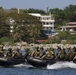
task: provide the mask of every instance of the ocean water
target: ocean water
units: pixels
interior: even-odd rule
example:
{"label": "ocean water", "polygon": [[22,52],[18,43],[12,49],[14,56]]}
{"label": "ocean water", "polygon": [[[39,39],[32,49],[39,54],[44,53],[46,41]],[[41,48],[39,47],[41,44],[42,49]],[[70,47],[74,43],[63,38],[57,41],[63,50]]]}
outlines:
{"label": "ocean water", "polygon": [[76,75],[76,64],[72,62],[58,62],[52,65],[47,65],[47,67],[45,68],[40,69],[42,68],[35,68],[30,65],[25,64],[15,65],[13,67],[9,67],[5,68],[4,67],[0,67],[0,75]]}
{"label": "ocean water", "polygon": [[19,68],[9,68],[5,69],[7,68],[3,68],[1,69],[0,70],[0,75],[76,75],[76,70],[74,69],[59,69],[61,70],[57,69],[59,70],[53,70],[39,69],[33,69]]}

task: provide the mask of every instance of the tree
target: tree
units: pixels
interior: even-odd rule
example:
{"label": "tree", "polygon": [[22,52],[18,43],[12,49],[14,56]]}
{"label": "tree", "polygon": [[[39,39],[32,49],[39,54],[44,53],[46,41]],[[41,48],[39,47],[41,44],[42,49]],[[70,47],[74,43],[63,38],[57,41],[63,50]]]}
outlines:
{"label": "tree", "polygon": [[3,7],[0,7],[0,10],[3,10]]}
{"label": "tree", "polygon": [[58,8],[54,8],[56,9],[50,9],[49,12],[50,12],[54,15],[55,19],[55,23],[56,25],[55,26],[56,28],[64,24],[65,22],[63,24],[63,20],[65,20],[65,15],[63,10]]}
{"label": "tree", "polygon": [[45,14],[45,11],[37,9],[31,8],[24,10],[26,14],[27,13],[36,13]]}
{"label": "tree", "polygon": [[75,19],[76,15],[76,5],[69,5],[69,6],[64,8],[64,12],[67,20],[70,21],[76,21],[76,17]]}
{"label": "tree", "polygon": [[10,26],[6,25],[6,13],[4,14],[5,13],[1,14],[0,15],[0,28],[1,26],[0,31],[0,38],[6,36],[10,35],[9,34],[9,27]]}
{"label": "tree", "polygon": [[59,32],[58,36],[61,40],[65,40],[69,39],[70,35],[70,32],[66,31],[62,31],[60,32]]}
{"label": "tree", "polygon": [[[29,41],[33,42],[33,38],[34,36],[35,40],[38,38],[42,37],[41,36],[42,24],[41,23],[37,18],[30,15],[21,13],[19,14],[14,12],[6,13],[6,11],[3,12],[5,13],[0,14],[0,27],[1,25],[0,33],[0,37],[5,37],[6,36],[10,37],[10,25],[9,26],[6,22],[6,19],[10,17],[14,19],[15,21],[14,26],[13,24],[14,29],[13,36],[11,38],[15,39],[14,38],[16,39],[14,40],[19,40],[17,39],[22,40],[24,40],[28,42],[31,42]],[[34,33],[34,35],[30,33],[32,33],[32,31],[36,31]],[[34,28],[33,26],[34,24]]]}
{"label": "tree", "polygon": [[[14,38],[21,40],[25,39],[26,41],[30,41],[29,39],[31,39],[33,41],[33,37],[34,37],[34,40],[36,38],[36,39],[40,37],[40,32],[42,28],[41,22],[35,17],[26,14],[17,14],[15,13],[15,14],[10,13],[9,15],[11,15],[10,17],[13,17],[14,20],[15,20],[16,23],[15,23],[15,25],[14,25],[14,33],[13,34],[14,34]],[[32,32],[35,32],[32,34]],[[11,14],[12,14],[12,15]]]}

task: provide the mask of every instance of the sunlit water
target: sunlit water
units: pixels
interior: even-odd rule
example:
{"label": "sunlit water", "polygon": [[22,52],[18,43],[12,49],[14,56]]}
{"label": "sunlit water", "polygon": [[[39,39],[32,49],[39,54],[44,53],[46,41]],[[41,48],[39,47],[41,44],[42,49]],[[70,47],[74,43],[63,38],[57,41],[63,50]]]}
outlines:
{"label": "sunlit water", "polygon": [[47,65],[47,67],[42,69],[40,68],[35,68],[32,66],[25,63],[26,64],[15,65],[12,67],[7,68],[1,67],[0,68],[0,75],[76,75],[76,64],[72,62],[58,62],[52,65]]}

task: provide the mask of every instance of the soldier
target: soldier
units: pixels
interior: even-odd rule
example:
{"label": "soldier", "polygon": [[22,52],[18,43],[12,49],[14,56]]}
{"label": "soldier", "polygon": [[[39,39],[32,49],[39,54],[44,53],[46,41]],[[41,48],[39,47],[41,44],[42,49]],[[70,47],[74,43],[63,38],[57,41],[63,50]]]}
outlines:
{"label": "soldier", "polygon": [[55,58],[55,54],[53,50],[52,52],[52,50],[47,48],[46,51],[46,52],[42,57],[42,58],[47,59],[54,59]]}
{"label": "soldier", "polygon": [[76,52],[76,47],[74,46],[72,50],[74,51],[72,52]]}
{"label": "soldier", "polygon": [[70,49],[72,48],[68,48],[68,51],[66,55],[66,60],[71,61],[72,61],[75,55],[73,51],[73,50]]}
{"label": "soldier", "polygon": [[3,46],[0,46],[0,57],[3,57],[4,55],[4,51]]}
{"label": "soldier", "polygon": [[66,54],[65,49],[60,49],[57,55],[56,54],[56,59],[61,60],[65,60]]}
{"label": "soldier", "polygon": [[73,61],[76,61],[76,54],[73,59]]}
{"label": "soldier", "polygon": [[25,49],[25,50],[24,58],[28,58],[26,57],[30,56],[30,49]]}
{"label": "soldier", "polygon": [[12,48],[9,48],[7,54],[6,52],[6,57],[10,58],[11,56],[12,58]]}
{"label": "soldier", "polygon": [[22,58],[22,52],[21,54],[20,49],[16,48],[18,49],[16,51],[15,49],[12,57],[17,58]]}
{"label": "soldier", "polygon": [[32,57],[36,57],[36,58],[40,57],[40,53],[38,49],[37,49],[33,50],[33,51],[31,55]]}

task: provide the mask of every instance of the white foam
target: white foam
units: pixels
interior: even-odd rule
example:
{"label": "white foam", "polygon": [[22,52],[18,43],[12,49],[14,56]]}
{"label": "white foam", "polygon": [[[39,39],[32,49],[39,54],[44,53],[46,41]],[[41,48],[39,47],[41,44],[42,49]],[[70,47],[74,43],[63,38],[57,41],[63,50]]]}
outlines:
{"label": "white foam", "polygon": [[[76,69],[76,64],[72,62],[68,62],[66,61],[64,62],[56,62],[55,64],[51,65],[47,65],[47,67],[45,68],[50,69],[57,69],[68,68],[72,68]],[[33,66],[26,63],[24,64],[14,65],[14,67],[24,67],[28,68],[33,67]]]}
{"label": "white foam", "polygon": [[68,68],[76,68],[76,64],[72,62],[58,62],[52,65],[47,65],[47,69],[55,69]]}
{"label": "white foam", "polygon": [[14,65],[14,67],[27,67],[25,68],[33,67],[33,66],[25,63],[25,64]]}
{"label": "white foam", "polygon": [[26,65],[23,64],[17,64],[19,65],[14,65],[14,67],[22,67]]}

